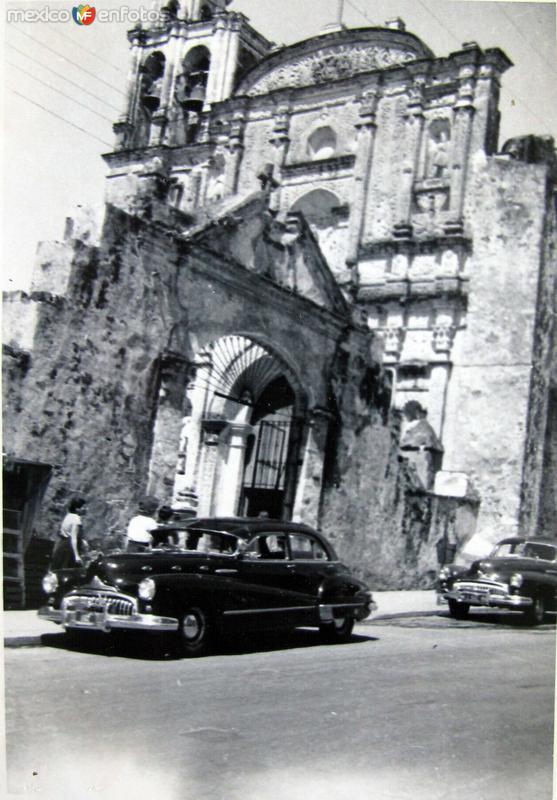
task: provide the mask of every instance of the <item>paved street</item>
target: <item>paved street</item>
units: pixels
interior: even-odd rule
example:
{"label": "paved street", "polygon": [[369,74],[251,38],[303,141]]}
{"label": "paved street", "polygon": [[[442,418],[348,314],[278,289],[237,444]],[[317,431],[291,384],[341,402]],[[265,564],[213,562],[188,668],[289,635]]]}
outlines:
{"label": "paved street", "polygon": [[554,685],[555,627],[549,624],[531,630],[507,615],[502,620],[486,613],[458,623],[442,612],[422,616],[402,615],[358,626],[354,642],[344,646],[321,646],[314,631],[299,631],[288,637],[263,637],[250,646],[230,645],[214,656],[198,660],[180,660],[160,649],[145,654],[135,642],[105,650],[95,642],[84,648],[71,647],[57,630],[43,638],[43,645],[5,650],[9,791],[22,797],[106,800],[155,797],[159,800],[442,800],[533,800],[550,800]]}

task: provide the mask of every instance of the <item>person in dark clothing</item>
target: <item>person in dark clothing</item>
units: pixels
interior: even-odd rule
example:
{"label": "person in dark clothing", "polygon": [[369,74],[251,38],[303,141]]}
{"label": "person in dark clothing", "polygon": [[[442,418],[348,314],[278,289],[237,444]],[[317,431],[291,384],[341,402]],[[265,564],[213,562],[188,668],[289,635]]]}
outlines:
{"label": "person in dark clothing", "polygon": [[81,497],[74,497],[69,501],[66,514],[62,522],[53,551],[51,563],[51,569],[55,570],[75,567],[81,564],[81,558],[78,544],[82,541],[82,516],[86,510],[86,500]]}

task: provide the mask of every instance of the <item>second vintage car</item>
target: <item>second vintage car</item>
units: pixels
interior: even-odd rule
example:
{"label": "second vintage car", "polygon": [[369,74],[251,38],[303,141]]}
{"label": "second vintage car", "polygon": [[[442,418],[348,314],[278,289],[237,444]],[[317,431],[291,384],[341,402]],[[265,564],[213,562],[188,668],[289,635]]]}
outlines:
{"label": "second vintage car", "polygon": [[548,539],[512,537],[500,540],[488,558],[476,561],[468,568],[449,565],[441,569],[439,576],[438,595],[441,602],[447,602],[451,615],[458,619],[466,618],[471,607],[489,607],[522,611],[528,624],[538,624],[543,622],[546,612],[557,610],[557,542]]}
{"label": "second vintage car", "polygon": [[236,625],[252,630],[262,627],[292,628],[304,626],[317,626],[327,642],[345,642],[350,638],[355,621],[366,618],[374,607],[371,592],[339,560],[331,544],[320,534],[307,525],[252,518],[206,518],[157,529],[154,549],[144,553],[112,553],[98,557],[87,569],[48,573],[43,580],[43,588],[48,595],[48,603],[38,611],[39,616],[63,626],[67,631],[109,631],[128,630],[174,632],[184,656],[202,655],[222,633]]}

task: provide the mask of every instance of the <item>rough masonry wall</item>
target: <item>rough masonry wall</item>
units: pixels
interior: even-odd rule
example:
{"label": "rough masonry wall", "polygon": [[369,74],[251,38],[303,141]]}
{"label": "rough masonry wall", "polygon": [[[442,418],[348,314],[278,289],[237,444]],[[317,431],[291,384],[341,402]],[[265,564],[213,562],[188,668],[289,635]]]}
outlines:
{"label": "rough masonry wall", "polygon": [[88,247],[76,241],[68,295],[63,298],[52,298],[41,303],[29,369],[22,384],[21,412],[9,425],[16,430],[13,444],[16,454],[55,465],[40,524],[40,535],[49,536],[58,528],[65,503],[72,494],[85,494],[89,500],[88,538],[109,537],[118,531],[133,502],[144,489],[150,450],[150,430],[156,386],[156,361],[165,333],[165,316],[159,280],[165,278],[153,269],[153,256],[147,253],[139,226],[123,214],[107,215],[102,248]]}
{"label": "rough masonry wall", "polygon": [[[169,350],[190,363],[199,351],[221,336],[237,332],[265,341],[286,358],[306,390],[306,406],[327,404],[327,369],[346,321],[334,318],[305,299],[283,289],[241,265],[222,261],[222,247],[215,254],[201,246],[192,248],[163,227],[108,206],[100,248],[73,241],[73,264],[66,297],[43,294],[39,298],[34,341],[27,370],[6,362],[6,368],[22,372],[9,393],[11,445],[15,454],[55,465],[40,524],[41,535],[53,535],[59,524],[65,503],[71,494],[84,494],[89,499],[87,537],[115,545],[122,534],[139,496],[147,490],[153,442],[153,429],[161,387],[161,354]],[[170,502],[178,439],[173,452],[166,452],[160,463],[163,473],[148,485],[156,485],[162,502]],[[181,408],[169,409],[164,399],[165,414],[181,419]],[[292,341],[303,342],[303,346],[292,348]]]}
{"label": "rough masonry wall", "polygon": [[549,193],[545,219],[545,235],[538,294],[537,313],[533,352],[533,366],[530,390],[530,410],[525,449],[520,516],[521,528],[530,535],[557,537],[557,329],[555,321],[557,309],[557,199]]}
{"label": "rough masonry wall", "polygon": [[535,315],[541,255],[541,242],[545,200],[545,168],[476,154],[466,210],[473,238],[473,254],[470,266],[470,293],[466,329],[456,341],[453,350],[453,367],[447,398],[444,469],[468,472],[481,500],[477,535],[469,547],[479,554],[485,552],[495,540],[518,532],[522,467],[527,425]]}

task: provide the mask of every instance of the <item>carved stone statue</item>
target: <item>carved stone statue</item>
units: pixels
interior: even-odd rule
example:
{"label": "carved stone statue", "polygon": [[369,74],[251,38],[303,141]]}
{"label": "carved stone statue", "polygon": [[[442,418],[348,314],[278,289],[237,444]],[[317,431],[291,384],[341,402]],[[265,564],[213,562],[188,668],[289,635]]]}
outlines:
{"label": "carved stone statue", "polygon": [[428,177],[440,179],[444,178],[447,174],[449,162],[449,145],[450,133],[447,122],[443,120],[438,120],[431,124],[429,131],[430,138],[428,144],[428,162],[427,167]]}
{"label": "carved stone statue", "polygon": [[443,450],[442,444],[427,419],[427,413],[418,401],[412,400],[406,403],[402,410],[405,422],[399,448],[401,458],[407,461],[414,479],[416,488],[429,491],[433,486],[435,474],[440,468]]}

